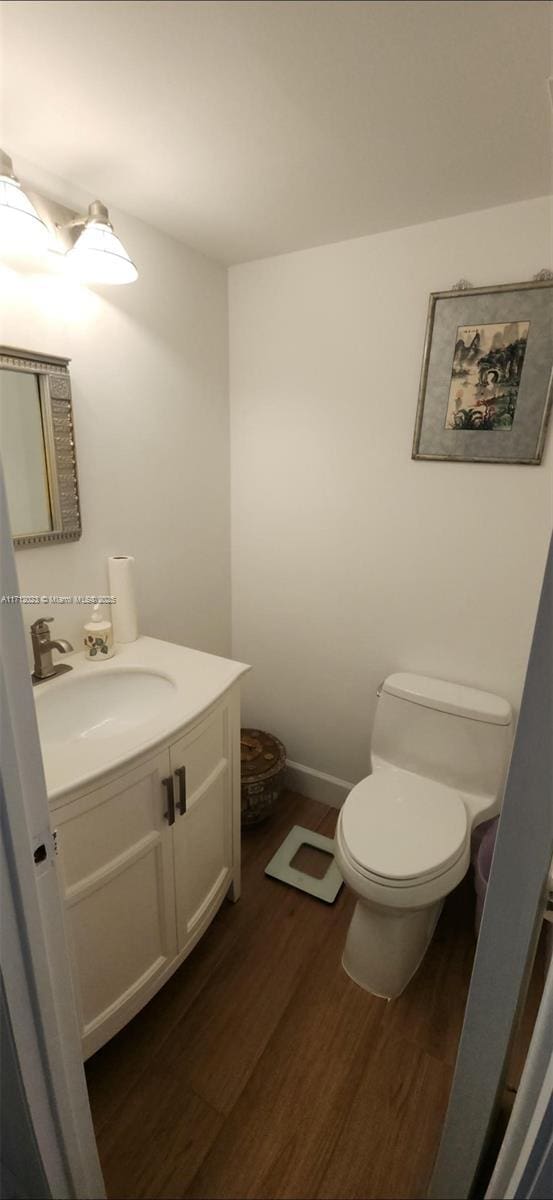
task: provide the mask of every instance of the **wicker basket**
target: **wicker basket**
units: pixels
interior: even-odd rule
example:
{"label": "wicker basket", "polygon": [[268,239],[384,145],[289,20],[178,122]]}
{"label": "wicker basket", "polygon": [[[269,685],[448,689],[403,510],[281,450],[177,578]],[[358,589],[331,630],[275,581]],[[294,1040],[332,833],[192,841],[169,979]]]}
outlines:
{"label": "wicker basket", "polygon": [[243,827],[250,827],[268,818],[272,814],[283,787],[286,761],[286,750],[282,743],[274,736],[266,732],[255,729],[241,729],[241,818]]}

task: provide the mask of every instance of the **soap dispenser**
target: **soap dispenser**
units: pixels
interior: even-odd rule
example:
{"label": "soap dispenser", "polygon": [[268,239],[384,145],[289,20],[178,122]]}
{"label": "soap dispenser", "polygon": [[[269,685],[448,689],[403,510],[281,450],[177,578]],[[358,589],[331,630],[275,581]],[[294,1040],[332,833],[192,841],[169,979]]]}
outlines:
{"label": "soap dispenser", "polygon": [[99,662],[110,658],[114,655],[115,649],[113,641],[112,622],[103,618],[101,613],[99,604],[94,604],[91,619],[84,626],[84,638],[85,654],[88,659]]}

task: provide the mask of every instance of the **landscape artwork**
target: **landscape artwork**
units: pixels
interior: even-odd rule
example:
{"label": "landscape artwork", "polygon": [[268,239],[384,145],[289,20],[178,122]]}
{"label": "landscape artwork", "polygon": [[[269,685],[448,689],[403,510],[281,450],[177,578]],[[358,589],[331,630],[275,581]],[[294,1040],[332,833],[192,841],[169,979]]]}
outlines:
{"label": "landscape artwork", "polygon": [[553,400],[553,272],[544,269],[532,282],[475,287],[463,280],[451,290],[430,294],[412,451],[413,458],[434,461],[526,464],[540,465]]}
{"label": "landscape artwork", "polygon": [[451,379],[444,427],[448,430],[499,431],[511,432],[514,420],[527,345],[530,321],[520,321],[511,323],[485,324],[458,327],[451,373]]}

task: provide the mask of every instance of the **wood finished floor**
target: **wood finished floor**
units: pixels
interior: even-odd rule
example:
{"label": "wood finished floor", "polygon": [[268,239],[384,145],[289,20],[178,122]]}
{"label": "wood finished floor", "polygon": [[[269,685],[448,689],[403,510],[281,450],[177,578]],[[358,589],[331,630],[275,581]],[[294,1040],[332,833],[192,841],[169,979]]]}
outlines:
{"label": "wood finished floor", "polygon": [[404,995],[389,1004],[362,991],[342,971],[340,958],[354,900],[344,888],[332,907],[266,877],[263,869],[294,823],[333,836],[337,812],[317,802],[287,792],[273,821],[243,834],[243,896],[237,905],[225,904],[190,957],[144,1010],[86,1064],[92,1111],[109,1198],[299,1198],[355,1198],[424,1197],[440,1135],[464,1011],[474,950],[470,880],[449,898],[423,965]]}

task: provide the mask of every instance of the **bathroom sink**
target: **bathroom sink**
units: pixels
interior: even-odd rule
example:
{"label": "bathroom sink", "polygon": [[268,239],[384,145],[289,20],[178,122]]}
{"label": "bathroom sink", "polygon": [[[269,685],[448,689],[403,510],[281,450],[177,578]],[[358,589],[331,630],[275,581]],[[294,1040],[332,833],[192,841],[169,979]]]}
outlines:
{"label": "bathroom sink", "polygon": [[82,650],[62,660],[73,668],[67,673],[35,686],[33,690],[49,804],[55,804],[63,797],[85,791],[93,781],[147,753],[164,752],[171,741],[178,739],[227,692],[248,667],[217,656],[141,635],[133,643],[118,644],[114,659],[104,663],[89,661]]}
{"label": "bathroom sink", "polygon": [[59,743],[93,741],[115,738],[151,721],[176,695],[176,687],[171,678],[153,671],[122,669],[106,670],[99,665],[97,675],[78,673],[44,686],[44,691],[37,691],[35,698],[39,732],[42,743]]}

